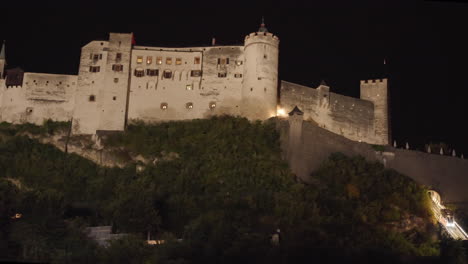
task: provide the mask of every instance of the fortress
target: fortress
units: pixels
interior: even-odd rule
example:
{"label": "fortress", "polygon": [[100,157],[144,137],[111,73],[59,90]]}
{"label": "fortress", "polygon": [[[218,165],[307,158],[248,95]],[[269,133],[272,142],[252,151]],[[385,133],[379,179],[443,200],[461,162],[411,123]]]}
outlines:
{"label": "fortress", "polygon": [[317,89],[278,80],[279,38],[268,31],[263,22],[258,31],[245,36],[244,45],[195,47],[177,48],[136,46],[131,33],[110,33],[108,41],[92,41],[82,48],[78,75],[45,74],[23,72],[20,68],[5,70],[5,44],[0,52],[0,122],[42,124],[45,118],[57,121],[72,121],[72,134],[94,134],[106,131],[123,131],[128,123],[138,120],[149,122],[193,119],[225,114],[245,117],[251,120],[264,120],[274,116],[286,116],[296,105],[304,114],[304,120],[314,122],[323,128],[352,140],[374,144],[388,145],[390,141],[387,79],[360,81],[360,99],[344,96],[330,92],[330,87],[323,82]]}

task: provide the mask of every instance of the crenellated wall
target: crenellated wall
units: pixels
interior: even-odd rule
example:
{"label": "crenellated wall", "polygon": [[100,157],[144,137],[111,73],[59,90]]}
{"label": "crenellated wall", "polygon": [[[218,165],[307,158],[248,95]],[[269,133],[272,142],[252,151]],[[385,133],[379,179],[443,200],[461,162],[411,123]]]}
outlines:
{"label": "crenellated wall", "polygon": [[334,133],[356,141],[362,141],[375,144],[379,142],[374,135],[374,106],[372,102],[329,92],[329,87],[325,85],[321,85],[316,89],[284,81],[281,81],[280,94],[280,108],[283,108],[287,113],[297,106],[304,112],[304,120],[315,122],[321,127],[326,129]]}
{"label": "crenellated wall", "polygon": [[69,75],[34,73],[24,73],[23,82],[23,86],[15,86],[3,87],[3,92],[2,101],[0,105],[0,115],[1,121],[16,123],[32,123],[40,125],[47,119],[51,119],[55,121],[68,121],[71,119],[74,107],[74,97],[77,80],[77,76]]}

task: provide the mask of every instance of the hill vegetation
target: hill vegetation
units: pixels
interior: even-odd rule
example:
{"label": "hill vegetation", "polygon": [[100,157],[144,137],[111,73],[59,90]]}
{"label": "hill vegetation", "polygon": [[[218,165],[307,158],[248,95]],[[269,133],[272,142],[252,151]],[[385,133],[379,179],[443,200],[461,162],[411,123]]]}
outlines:
{"label": "hill vegetation", "polygon": [[[379,163],[368,163],[361,157],[347,157],[338,153],[331,156],[313,176],[315,184],[305,185],[296,182],[287,165],[282,159],[274,120],[252,123],[243,118],[215,117],[208,120],[197,120],[150,125],[136,124],[130,125],[125,133],[106,136],[101,143],[106,147],[118,148],[140,154],[151,162],[130,165],[124,168],[103,168],[75,154],[66,154],[50,145],[45,145],[20,134],[31,130],[47,135],[68,126],[51,122],[47,127],[0,125],[0,187],[0,259],[25,259],[58,263],[276,263],[297,262],[304,259],[348,259],[399,262],[402,256],[439,256],[439,248],[429,210],[426,190],[407,177],[385,169]],[[116,232],[132,234],[125,238],[112,242],[109,248],[100,248],[83,233],[84,226],[112,225]],[[147,246],[144,241],[149,233],[153,239],[164,239],[167,243],[157,246]],[[279,231],[280,235],[279,245],[272,244],[271,236]],[[135,170],[138,164],[143,170]],[[19,212],[20,218],[13,217]]]}

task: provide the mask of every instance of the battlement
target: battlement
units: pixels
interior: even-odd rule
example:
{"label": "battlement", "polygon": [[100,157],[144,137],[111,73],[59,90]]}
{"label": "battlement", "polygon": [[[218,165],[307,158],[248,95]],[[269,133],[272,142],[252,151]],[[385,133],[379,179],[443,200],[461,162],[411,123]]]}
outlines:
{"label": "battlement", "polygon": [[378,84],[382,83],[383,84],[387,84],[387,78],[382,78],[384,79],[375,79],[361,80],[360,83],[362,85],[367,85]]}
{"label": "battlement", "polygon": [[279,38],[275,35],[271,33],[267,32],[253,32],[255,33],[251,33],[245,37],[245,43],[246,45],[251,42],[260,41],[273,41],[277,46],[279,42]]}

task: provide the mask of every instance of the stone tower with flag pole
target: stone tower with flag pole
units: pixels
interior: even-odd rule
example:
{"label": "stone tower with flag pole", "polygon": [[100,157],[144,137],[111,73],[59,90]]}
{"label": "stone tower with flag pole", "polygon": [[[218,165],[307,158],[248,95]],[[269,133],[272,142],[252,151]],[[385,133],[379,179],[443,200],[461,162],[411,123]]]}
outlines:
{"label": "stone tower with flag pole", "polygon": [[5,41],[3,41],[2,46],[0,50],[0,79],[3,79],[5,74],[4,72],[6,64],[5,44]]}

